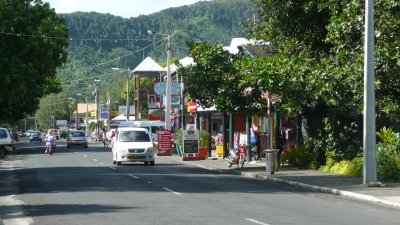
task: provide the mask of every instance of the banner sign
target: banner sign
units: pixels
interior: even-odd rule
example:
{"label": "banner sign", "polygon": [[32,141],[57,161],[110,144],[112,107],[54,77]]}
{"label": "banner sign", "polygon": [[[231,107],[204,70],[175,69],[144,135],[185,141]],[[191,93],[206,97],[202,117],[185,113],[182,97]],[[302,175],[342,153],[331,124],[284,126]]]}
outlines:
{"label": "banner sign", "polygon": [[171,145],[172,135],[170,130],[161,130],[157,131],[158,144],[157,145],[157,155],[160,156],[168,156],[172,155],[172,150]]}

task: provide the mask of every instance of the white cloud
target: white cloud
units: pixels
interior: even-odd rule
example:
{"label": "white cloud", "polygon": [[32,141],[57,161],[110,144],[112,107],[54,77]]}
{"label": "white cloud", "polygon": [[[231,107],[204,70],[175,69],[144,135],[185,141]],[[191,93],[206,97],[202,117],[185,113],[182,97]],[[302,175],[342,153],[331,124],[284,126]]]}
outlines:
{"label": "white cloud", "polygon": [[82,11],[87,12],[94,11],[102,13],[108,13],[126,18],[135,17],[141,15],[147,15],[167,8],[193,4],[194,3],[200,0],[44,0],[45,2],[49,2],[52,8],[56,8],[55,9],[57,13],[69,13],[78,11]]}

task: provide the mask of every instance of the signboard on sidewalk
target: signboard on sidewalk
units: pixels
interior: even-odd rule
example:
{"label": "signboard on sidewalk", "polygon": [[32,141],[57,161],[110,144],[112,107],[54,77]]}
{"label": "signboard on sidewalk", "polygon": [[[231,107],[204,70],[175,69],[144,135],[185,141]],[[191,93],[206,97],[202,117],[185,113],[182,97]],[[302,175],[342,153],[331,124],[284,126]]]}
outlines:
{"label": "signboard on sidewalk", "polygon": [[172,155],[172,148],[171,143],[172,135],[170,130],[161,130],[157,131],[158,142],[157,147],[157,155],[160,156],[168,156]]}
{"label": "signboard on sidewalk", "polygon": [[184,144],[183,146],[184,154],[194,153],[198,153],[199,151],[199,131],[197,130],[183,130],[183,140]]}

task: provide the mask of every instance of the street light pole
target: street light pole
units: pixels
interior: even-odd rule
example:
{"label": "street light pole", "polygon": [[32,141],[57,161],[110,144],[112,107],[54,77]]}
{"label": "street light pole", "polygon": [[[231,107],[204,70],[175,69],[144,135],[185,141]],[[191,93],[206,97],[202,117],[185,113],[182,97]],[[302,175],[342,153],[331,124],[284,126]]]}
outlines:
{"label": "street light pole", "polygon": [[127,81],[127,89],[126,106],[126,121],[129,121],[130,107],[130,103],[129,99],[130,95],[130,81],[132,74],[130,70],[128,70]]}
{"label": "street light pole", "polygon": [[98,116],[99,112],[98,105],[98,90],[96,85],[95,89],[95,93],[96,93],[95,97],[96,113],[96,132],[99,133],[99,121]]}
{"label": "street light pole", "polygon": [[[171,130],[171,71],[170,67],[171,51],[171,39],[170,35],[164,34],[159,34],[167,37],[166,51],[167,55],[167,76],[166,87],[166,91],[165,116],[165,129],[167,130]],[[148,32],[151,35],[157,34],[149,29]]]}
{"label": "street light pole", "polygon": [[89,109],[88,111],[88,98],[86,95],[85,99],[86,103],[86,134],[88,137],[89,133],[89,126],[88,117],[89,119],[88,113]]}
{"label": "street light pole", "polygon": [[376,118],[375,113],[375,100],[374,77],[374,5],[373,0],[366,0],[365,5],[365,28],[364,61],[364,96],[363,137],[363,153],[364,160],[363,183],[366,184],[377,183],[376,160],[376,134],[375,136],[376,129],[375,122]]}
{"label": "street light pole", "polygon": [[171,44],[170,35],[168,35],[167,38],[167,73],[166,92],[166,104],[165,123],[165,129],[167,130],[171,130],[171,72],[170,68],[171,48]]}

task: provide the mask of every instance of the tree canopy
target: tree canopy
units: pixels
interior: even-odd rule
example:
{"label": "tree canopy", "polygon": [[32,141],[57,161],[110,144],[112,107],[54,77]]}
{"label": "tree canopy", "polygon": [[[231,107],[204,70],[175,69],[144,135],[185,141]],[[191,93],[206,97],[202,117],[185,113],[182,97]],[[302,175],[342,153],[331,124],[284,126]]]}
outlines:
{"label": "tree canopy", "polygon": [[[254,0],[255,5],[259,6],[259,19],[255,24],[251,22],[247,23],[251,38],[267,40],[271,42],[275,52],[275,57],[259,61],[257,68],[258,72],[253,74],[254,78],[260,80],[263,86],[275,95],[279,96],[279,101],[276,107],[286,111],[292,111],[302,114],[304,121],[314,120],[314,124],[308,124],[307,128],[312,137],[321,140],[320,147],[327,149],[337,149],[343,156],[353,141],[360,141],[360,136],[355,136],[361,128],[353,124],[359,124],[358,116],[362,113],[363,97],[363,80],[364,2],[355,0],[347,1],[296,1]],[[399,93],[400,82],[398,78],[399,70],[398,60],[400,55],[399,45],[400,25],[400,3],[395,0],[377,0],[375,4],[375,49],[376,95],[378,119],[378,126],[383,117],[395,119],[400,114]],[[352,130],[349,135],[342,135],[345,129]]]}
{"label": "tree canopy", "polygon": [[206,42],[188,42],[190,54],[196,64],[185,67],[180,66],[178,73],[186,78],[187,93],[191,98],[199,103],[203,107],[209,107],[214,106],[217,110],[227,112],[241,112],[253,114],[262,112],[265,108],[266,102],[261,97],[261,88],[256,80],[252,79],[247,79],[247,73],[252,71],[253,61],[249,56],[232,54],[228,51],[223,49],[222,45],[206,43]]}
{"label": "tree canopy", "polygon": [[0,122],[14,122],[34,112],[38,108],[39,98],[47,94],[60,91],[60,84],[56,79],[56,69],[66,61],[67,54],[66,50],[68,45],[68,31],[64,23],[64,20],[57,16],[54,10],[50,8],[49,3],[44,3],[40,0],[16,0],[12,1],[4,0],[0,0],[0,43],[0,74]]}

